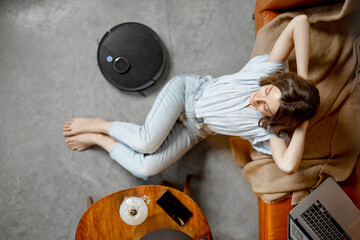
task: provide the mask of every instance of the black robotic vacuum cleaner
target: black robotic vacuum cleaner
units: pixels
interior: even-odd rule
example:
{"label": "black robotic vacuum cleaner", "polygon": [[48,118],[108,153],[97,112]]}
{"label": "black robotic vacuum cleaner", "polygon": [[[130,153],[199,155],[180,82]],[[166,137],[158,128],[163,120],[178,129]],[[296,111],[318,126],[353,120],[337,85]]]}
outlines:
{"label": "black robotic vacuum cleaner", "polygon": [[106,79],[113,85],[121,90],[132,91],[139,91],[148,87],[155,83],[160,77],[164,70],[166,62],[166,53],[164,45],[158,35],[150,28],[140,23],[128,22],[115,26],[104,35],[99,45],[97,55],[99,68]]}

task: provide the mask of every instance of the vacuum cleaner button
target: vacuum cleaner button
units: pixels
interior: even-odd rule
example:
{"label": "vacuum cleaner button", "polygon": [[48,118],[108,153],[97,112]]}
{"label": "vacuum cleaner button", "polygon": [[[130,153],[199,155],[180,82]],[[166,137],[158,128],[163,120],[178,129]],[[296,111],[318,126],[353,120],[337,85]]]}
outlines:
{"label": "vacuum cleaner button", "polygon": [[118,59],[117,57],[113,63],[113,67],[118,73],[123,74],[127,72],[129,70],[130,66],[130,62],[124,57],[118,57]]}

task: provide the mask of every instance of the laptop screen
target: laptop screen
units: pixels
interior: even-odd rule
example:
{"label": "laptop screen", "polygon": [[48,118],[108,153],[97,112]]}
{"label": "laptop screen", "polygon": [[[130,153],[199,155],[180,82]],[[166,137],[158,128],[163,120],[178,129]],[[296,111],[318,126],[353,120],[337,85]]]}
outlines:
{"label": "laptop screen", "polygon": [[289,214],[288,217],[288,239],[291,240],[310,240],[314,239],[309,236],[309,235],[297,221],[298,220],[294,220]]}

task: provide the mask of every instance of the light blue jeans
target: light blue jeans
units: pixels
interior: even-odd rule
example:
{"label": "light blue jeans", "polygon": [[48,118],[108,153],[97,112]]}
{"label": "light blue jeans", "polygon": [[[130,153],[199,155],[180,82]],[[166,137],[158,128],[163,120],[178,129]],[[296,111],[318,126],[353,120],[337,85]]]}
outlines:
{"label": "light blue jeans", "polygon": [[210,76],[202,77],[195,75],[179,75],[168,82],[161,91],[157,97],[147,117],[144,125],[140,126],[136,124],[123,122],[114,122],[109,129],[109,135],[117,141],[110,152],[110,157],[113,159],[134,175],[145,180],[149,177],[158,174],[179,159],[190,149],[197,143],[214,133],[204,125],[202,120],[195,117],[195,105],[202,93],[204,88],[212,79]]}

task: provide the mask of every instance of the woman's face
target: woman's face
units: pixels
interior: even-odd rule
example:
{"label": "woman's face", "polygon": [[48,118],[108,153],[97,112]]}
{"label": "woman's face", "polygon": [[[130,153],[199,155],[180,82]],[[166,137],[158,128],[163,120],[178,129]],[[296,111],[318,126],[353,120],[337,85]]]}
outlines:
{"label": "woman's face", "polygon": [[250,97],[250,106],[251,108],[256,110],[265,116],[271,116],[275,114],[278,110],[280,106],[280,104],[281,92],[279,88],[273,85],[265,85],[260,88],[257,92],[253,93]]}

